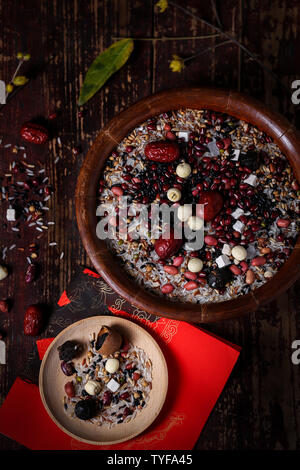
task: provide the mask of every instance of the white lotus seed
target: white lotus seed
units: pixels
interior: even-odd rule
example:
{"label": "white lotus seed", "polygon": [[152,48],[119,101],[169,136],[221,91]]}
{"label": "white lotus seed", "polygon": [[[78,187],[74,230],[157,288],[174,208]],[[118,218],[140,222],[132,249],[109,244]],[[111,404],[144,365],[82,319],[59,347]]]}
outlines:
{"label": "white lotus seed", "polygon": [[247,257],[247,251],[243,246],[239,245],[233,247],[231,253],[234,258],[239,261],[245,260]]}
{"label": "white lotus seed", "polygon": [[203,266],[203,261],[198,258],[191,258],[188,263],[188,270],[194,273],[200,272],[202,270]]}
{"label": "white lotus seed", "polygon": [[188,225],[191,230],[196,231],[200,230],[202,229],[204,225],[204,221],[200,217],[194,216],[190,216],[188,220]]}
{"label": "white lotus seed", "polygon": [[185,222],[183,221],[187,221],[192,214],[192,205],[186,204],[184,205],[179,207],[178,210],[177,215],[179,220]]}
{"label": "white lotus seed", "polygon": [[264,277],[267,279],[269,279],[273,277],[273,273],[271,271],[267,271],[264,273]]}
{"label": "white lotus seed", "polygon": [[170,201],[175,202],[179,201],[181,198],[181,191],[179,189],[175,188],[170,188],[167,193],[167,197]]}
{"label": "white lotus seed", "polygon": [[0,265],[0,281],[4,280],[8,275],[8,271],[6,267],[2,265]]}
{"label": "white lotus seed", "polygon": [[176,168],[176,173],[179,177],[183,178],[187,178],[191,173],[192,170],[190,165],[187,163],[180,163]]}
{"label": "white lotus seed", "polygon": [[112,374],[113,373],[114,373],[118,370],[119,366],[119,360],[117,359],[108,359],[106,362],[105,367],[106,371]]}
{"label": "white lotus seed", "polygon": [[84,388],[86,392],[90,395],[96,395],[100,393],[101,389],[101,384],[98,382],[94,380],[90,380],[85,384]]}

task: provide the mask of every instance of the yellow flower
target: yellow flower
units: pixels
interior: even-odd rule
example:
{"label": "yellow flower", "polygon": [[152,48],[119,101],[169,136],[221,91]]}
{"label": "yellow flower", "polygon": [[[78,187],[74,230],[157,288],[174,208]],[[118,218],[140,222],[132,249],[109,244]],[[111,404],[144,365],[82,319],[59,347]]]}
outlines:
{"label": "yellow flower", "polygon": [[7,93],[11,93],[12,92],[14,88],[12,84],[10,83],[9,82],[6,86],[6,89]]}
{"label": "yellow flower", "polygon": [[181,72],[185,66],[184,64],[184,60],[180,57],[177,55],[173,55],[173,59],[170,63],[170,68],[172,71],[173,72]]}
{"label": "yellow flower", "polygon": [[156,4],[156,6],[160,9],[160,13],[163,13],[168,7],[168,0],[159,0]]}
{"label": "yellow flower", "polygon": [[13,81],[13,84],[16,86],[21,86],[25,85],[28,81],[28,79],[24,76],[16,76]]}

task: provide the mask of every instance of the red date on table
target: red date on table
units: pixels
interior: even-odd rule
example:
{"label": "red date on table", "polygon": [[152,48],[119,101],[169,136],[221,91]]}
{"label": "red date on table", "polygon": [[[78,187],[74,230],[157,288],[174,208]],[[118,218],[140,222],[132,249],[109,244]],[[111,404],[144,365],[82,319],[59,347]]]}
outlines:
{"label": "red date on table", "polygon": [[23,328],[24,330],[24,334],[28,336],[38,336],[41,332],[43,328],[44,320],[44,316],[43,311],[41,307],[37,305],[32,305],[27,308],[27,309],[25,313],[24,320]]}
{"label": "red date on table", "polygon": [[43,126],[39,124],[31,122],[26,122],[22,127],[20,133],[21,137],[28,142],[40,145],[40,144],[44,144],[49,138],[49,133],[47,129]]}

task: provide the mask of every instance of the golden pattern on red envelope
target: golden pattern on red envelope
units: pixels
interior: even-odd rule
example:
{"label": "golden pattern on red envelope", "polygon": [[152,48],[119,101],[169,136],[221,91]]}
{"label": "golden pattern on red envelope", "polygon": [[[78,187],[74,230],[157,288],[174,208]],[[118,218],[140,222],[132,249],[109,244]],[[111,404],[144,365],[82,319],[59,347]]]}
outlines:
{"label": "golden pattern on red envelope", "polygon": [[138,437],[133,440],[129,441],[128,444],[124,444],[122,447],[123,450],[128,449],[134,448],[137,443],[143,446],[143,450],[146,450],[153,446],[156,442],[160,441],[164,441],[168,433],[173,427],[182,425],[184,420],[186,419],[186,415],[183,413],[174,413],[169,416],[165,425],[162,429],[157,430],[153,432],[150,432],[145,436]]}
{"label": "golden pattern on red envelope", "polygon": [[114,304],[110,306],[117,311],[122,310],[122,307],[125,302],[126,302],[125,299],[121,298],[117,298],[114,303]]}
{"label": "golden pattern on red envelope", "polygon": [[160,335],[165,341],[166,343],[170,343],[171,342],[173,337],[177,334],[178,330],[179,322],[175,320],[161,319],[160,322],[160,326],[164,324],[165,322],[165,326],[161,332]]}

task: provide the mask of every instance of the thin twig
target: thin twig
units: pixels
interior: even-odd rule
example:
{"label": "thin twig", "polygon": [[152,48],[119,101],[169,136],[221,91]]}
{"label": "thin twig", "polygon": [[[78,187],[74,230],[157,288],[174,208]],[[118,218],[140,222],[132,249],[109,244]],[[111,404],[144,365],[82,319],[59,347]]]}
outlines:
{"label": "thin twig", "polygon": [[232,42],[231,40],[228,40],[212,46],[201,51],[200,51],[192,56],[189,57],[185,59],[183,59],[183,62],[188,62],[186,61],[192,60],[197,57],[201,55],[211,51],[217,48],[228,44]]}
{"label": "thin twig", "polygon": [[[159,41],[174,41],[189,40],[208,39],[218,37],[221,35],[217,34],[212,34],[210,35],[193,36],[185,37],[136,37],[132,37],[131,35],[131,39],[135,41],[150,41],[154,42]],[[117,40],[128,39],[128,36],[119,36],[121,37],[112,36],[112,40]]]}
{"label": "thin twig", "polygon": [[[19,60],[19,62],[15,71],[9,83],[13,83],[14,80],[24,61],[25,60]],[[6,92],[5,99],[7,100],[9,94],[10,93]]]}
{"label": "thin twig", "polygon": [[222,25],[218,12],[216,5],[216,4],[215,0],[211,0],[211,4],[213,12],[219,27],[222,29]]}
{"label": "thin twig", "polygon": [[239,47],[250,57],[255,61],[268,73],[290,94],[290,91],[281,81],[275,73],[268,67],[253,53],[247,48],[239,41],[228,33],[224,31],[219,27],[214,25],[208,21],[200,17],[184,7],[180,6],[175,2],[169,0],[169,4],[181,11],[187,15],[199,21],[218,32],[219,34],[224,36],[235,44]]}
{"label": "thin twig", "polygon": [[[5,104],[1,104],[0,107],[0,112],[2,111],[5,106],[6,105],[10,102],[12,98],[24,88],[30,81],[29,79],[24,85],[15,87],[12,92],[8,94]],[[11,82],[12,82],[17,74],[20,67],[23,62],[21,60],[17,67],[17,69],[14,74],[11,80]],[[51,63],[53,59],[54,59],[58,56],[56,55],[54,56],[50,56],[46,63],[45,62],[45,67]]]}

